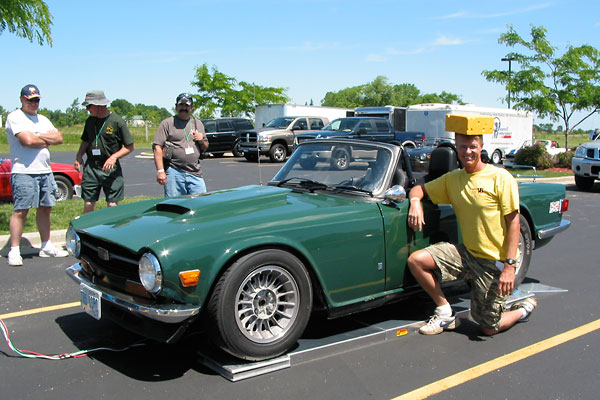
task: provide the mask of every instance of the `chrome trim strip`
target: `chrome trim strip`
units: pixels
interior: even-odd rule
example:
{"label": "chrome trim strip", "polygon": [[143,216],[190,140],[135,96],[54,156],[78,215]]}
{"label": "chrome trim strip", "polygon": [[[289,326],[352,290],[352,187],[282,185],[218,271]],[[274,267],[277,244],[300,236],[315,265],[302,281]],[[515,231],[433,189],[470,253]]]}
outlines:
{"label": "chrome trim strip", "polygon": [[199,306],[172,304],[166,305],[156,305],[152,306],[140,304],[135,302],[132,296],[119,293],[98,286],[85,279],[81,274],[82,267],[80,263],[76,263],[66,269],[67,275],[77,282],[82,283],[102,293],[102,299],[109,302],[126,309],[131,312],[151,319],[166,323],[179,323],[199,313],[201,307]]}
{"label": "chrome trim strip", "polygon": [[572,223],[568,220],[562,219],[560,225],[550,228],[546,229],[542,229],[538,231],[538,239],[545,239],[550,237],[569,228],[571,224]]}

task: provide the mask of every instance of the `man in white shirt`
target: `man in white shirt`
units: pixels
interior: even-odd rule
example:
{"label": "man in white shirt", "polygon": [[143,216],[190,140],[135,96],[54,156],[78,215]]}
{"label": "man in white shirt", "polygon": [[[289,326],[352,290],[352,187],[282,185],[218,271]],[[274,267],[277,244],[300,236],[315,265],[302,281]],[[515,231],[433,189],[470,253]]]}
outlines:
{"label": "man in white shirt", "polygon": [[55,247],[50,241],[50,215],[52,208],[56,203],[55,193],[57,188],[50,166],[50,153],[48,149],[49,145],[57,145],[63,143],[62,135],[44,115],[37,114],[40,100],[40,94],[38,89],[35,85],[29,84],[22,88],[20,99],[22,107],[10,113],[7,118],[5,127],[12,160],[11,181],[14,210],[9,223],[11,237],[10,242],[11,248],[8,255],[8,264],[14,266],[24,265],[19,246],[29,208],[37,208],[36,222],[42,243],[42,247],[39,253],[39,257],[66,257],[68,253]]}

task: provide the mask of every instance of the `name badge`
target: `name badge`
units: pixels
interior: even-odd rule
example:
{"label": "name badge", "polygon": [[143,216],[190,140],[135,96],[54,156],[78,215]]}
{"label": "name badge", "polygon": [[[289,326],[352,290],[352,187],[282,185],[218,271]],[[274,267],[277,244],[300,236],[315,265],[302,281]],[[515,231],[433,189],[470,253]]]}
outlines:
{"label": "name badge", "polygon": [[185,154],[187,155],[192,154],[194,153],[194,149],[191,147],[186,147],[185,150]]}
{"label": "name badge", "polygon": [[99,149],[92,149],[92,155],[95,156],[100,156],[101,154],[101,150]]}

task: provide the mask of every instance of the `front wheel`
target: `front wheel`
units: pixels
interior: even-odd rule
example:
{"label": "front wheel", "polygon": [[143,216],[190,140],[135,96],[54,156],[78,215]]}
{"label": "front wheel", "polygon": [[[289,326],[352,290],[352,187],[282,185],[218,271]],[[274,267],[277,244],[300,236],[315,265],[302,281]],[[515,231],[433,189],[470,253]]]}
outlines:
{"label": "front wheel", "polygon": [[532,250],[532,234],[527,219],[520,213],[520,226],[519,249],[520,256],[515,269],[515,276],[514,287],[517,288],[523,281],[527,274],[531,258]]}
{"label": "front wheel", "polygon": [[350,153],[347,149],[342,147],[343,148],[338,148],[333,150],[331,160],[331,167],[336,170],[342,171],[348,169],[351,159]]}
{"label": "front wheel", "polygon": [[262,250],[242,257],[227,269],[216,284],[208,306],[213,341],[224,350],[236,357],[248,360],[261,360],[278,356],[291,349],[304,331],[310,315],[312,304],[312,287],[308,273],[301,261],[291,254],[280,250]]}
{"label": "front wheel", "polygon": [[254,153],[250,152],[244,152],[244,156],[247,161],[252,162],[256,162],[258,159],[258,155],[255,151]]}
{"label": "front wheel", "polygon": [[587,191],[591,190],[594,184],[594,178],[591,178],[579,176],[575,175],[575,183],[578,189],[581,190]]}
{"label": "front wheel", "polygon": [[277,143],[272,146],[269,152],[270,161],[274,163],[279,163],[284,162],[287,156],[287,150],[285,146]]}

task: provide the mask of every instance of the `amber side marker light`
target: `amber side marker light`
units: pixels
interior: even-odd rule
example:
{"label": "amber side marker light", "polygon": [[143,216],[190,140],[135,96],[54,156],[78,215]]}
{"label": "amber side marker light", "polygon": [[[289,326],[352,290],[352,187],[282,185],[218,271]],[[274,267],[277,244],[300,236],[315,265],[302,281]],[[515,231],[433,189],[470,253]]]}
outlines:
{"label": "amber side marker light", "polygon": [[195,286],[198,284],[200,275],[201,274],[200,270],[196,269],[197,270],[180,271],[179,276],[180,280],[183,287],[190,287]]}

